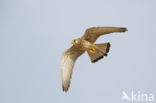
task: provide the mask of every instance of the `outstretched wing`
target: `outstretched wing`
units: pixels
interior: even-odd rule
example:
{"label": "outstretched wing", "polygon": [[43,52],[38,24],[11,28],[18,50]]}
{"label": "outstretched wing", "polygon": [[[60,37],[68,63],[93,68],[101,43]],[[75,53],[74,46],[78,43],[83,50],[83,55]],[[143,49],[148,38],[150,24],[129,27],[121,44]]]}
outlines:
{"label": "outstretched wing", "polygon": [[62,54],[61,67],[61,72],[62,86],[63,91],[67,92],[70,85],[70,81],[72,74],[73,69],[75,61],[80,55],[84,53],[85,52],[81,50],[77,47],[73,46],[72,47],[64,51],[63,56]]}
{"label": "outstretched wing", "polygon": [[115,32],[124,32],[128,30],[126,28],[114,27],[91,27],[93,28],[88,28],[85,32],[85,33],[82,37],[82,39],[84,39],[90,42],[94,43],[98,37],[104,34],[107,34]]}

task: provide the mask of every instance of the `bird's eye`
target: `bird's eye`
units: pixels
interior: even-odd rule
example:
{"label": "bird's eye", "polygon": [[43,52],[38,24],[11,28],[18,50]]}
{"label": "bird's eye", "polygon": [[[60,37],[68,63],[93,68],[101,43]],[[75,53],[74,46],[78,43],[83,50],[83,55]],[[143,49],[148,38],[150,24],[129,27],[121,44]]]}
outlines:
{"label": "bird's eye", "polygon": [[75,43],[78,44],[78,41],[76,39]]}
{"label": "bird's eye", "polygon": [[76,44],[80,44],[80,43],[77,39],[75,42]]}

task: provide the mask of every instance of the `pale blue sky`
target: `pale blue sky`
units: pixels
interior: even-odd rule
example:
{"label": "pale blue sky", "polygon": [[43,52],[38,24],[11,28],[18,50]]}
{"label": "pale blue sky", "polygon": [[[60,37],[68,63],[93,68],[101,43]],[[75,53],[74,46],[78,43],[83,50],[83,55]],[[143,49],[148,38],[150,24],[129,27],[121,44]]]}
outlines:
{"label": "pale blue sky", "polygon": [[[132,90],[138,91],[139,90],[143,92],[156,94],[156,75],[156,51],[155,47],[156,41],[156,1],[154,0],[76,0],[10,0],[0,0],[0,103],[124,103],[127,101],[121,101],[122,92],[123,90],[129,92]],[[60,73],[60,62],[63,51],[71,46],[71,40],[82,36],[86,28],[95,26],[112,26],[127,27],[129,31],[125,33],[116,33],[100,37],[96,42],[111,42],[112,45],[108,56],[94,64],[91,63],[87,54],[82,55],[76,62],[71,83],[71,86],[68,93],[62,92]]]}

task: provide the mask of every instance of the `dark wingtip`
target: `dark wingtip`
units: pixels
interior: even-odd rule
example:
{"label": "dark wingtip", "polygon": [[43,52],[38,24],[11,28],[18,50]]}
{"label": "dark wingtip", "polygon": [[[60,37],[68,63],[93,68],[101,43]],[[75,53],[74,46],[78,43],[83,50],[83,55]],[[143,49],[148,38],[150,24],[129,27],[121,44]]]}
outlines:
{"label": "dark wingtip", "polygon": [[63,92],[67,93],[69,87],[67,88],[62,85],[62,88]]}
{"label": "dark wingtip", "polygon": [[129,30],[126,28],[120,28],[121,30],[121,32],[125,32]]}

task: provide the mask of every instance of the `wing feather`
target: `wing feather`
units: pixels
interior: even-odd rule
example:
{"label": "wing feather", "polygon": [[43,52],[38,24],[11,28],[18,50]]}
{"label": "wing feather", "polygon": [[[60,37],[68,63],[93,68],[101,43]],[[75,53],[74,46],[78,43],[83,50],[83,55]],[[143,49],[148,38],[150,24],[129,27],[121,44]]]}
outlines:
{"label": "wing feather", "polygon": [[88,28],[85,32],[85,33],[82,37],[82,39],[84,39],[90,42],[94,43],[98,37],[104,34],[107,34],[115,32],[123,32],[127,31],[127,29],[122,27],[91,27],[93,28]]}
{"label": "wing feather", "polygon": [[62,86],[63,91],[67,92],[69,87],[70,87],[70,80],[71,78],[74,65],[74,64],[76,60],[80,55],[84,53],[85,52],[81,50],[77,47],[73,46],[72,47],[64,51],[63,56],[62,54],[61,67],[61,72]]}

